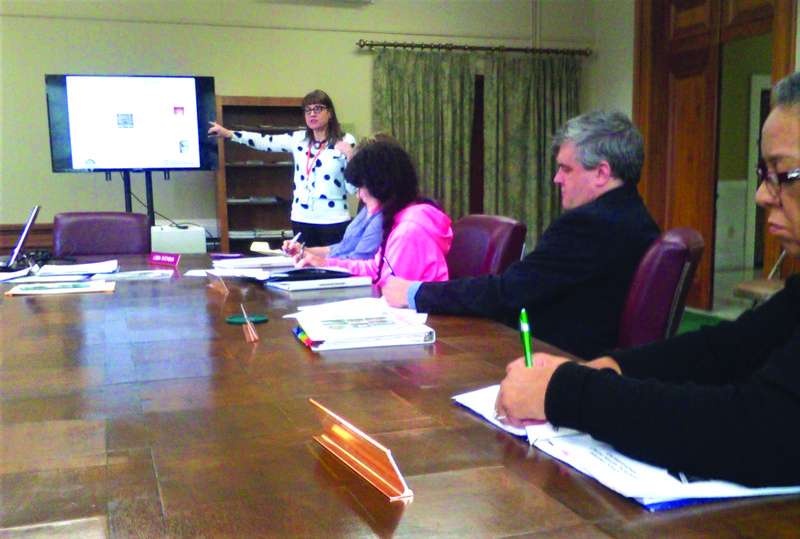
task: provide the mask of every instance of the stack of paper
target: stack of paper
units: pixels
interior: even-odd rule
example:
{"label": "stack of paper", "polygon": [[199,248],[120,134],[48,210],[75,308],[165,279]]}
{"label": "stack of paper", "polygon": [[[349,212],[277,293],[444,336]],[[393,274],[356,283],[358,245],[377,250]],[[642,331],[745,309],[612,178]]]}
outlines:
{"label": "stack of paper", "polygon": [[390,346],[431,343],[435,341],[435,331],[424,323],[424,316],[409,309],[395,309],[388,306],[382,298],[358,298],[360,299],[336,302],[305,308],[297,313],[286,316],[296,318],[300,327],[295,330],[295,335],[307,346],[315,351]]}
{"label": "stack of paper", "polygon": [[4,293],[8,296],[27,295],[42,295],[105,292],[112,292],[115,288],[115,283],[106,281],[117,275],[118,267],[117,259],[95,263],[33,266],[13,281],[18,285]]}
{"label": "stack of paper", "polygon": [[9,281],[17,279],[26,276],[30,273],[30,268],[23,268],[23,269],[12,271],[6,271],[0,272],[0,282]]}
{"label": "stack of paper", "polygon": [[252,268],[275,267],[293,267],[293,261],[291,257],[287,256],[265,256],[261,257],[248,257],[214,260],[212,265],[216,269],[231,269]]}
{"label": "stack of paper", "polygon": [[530,443],[538,449],[592,477],[607,487],[627,497],[631,498],[651,511],[655,511],[724,498],[759,496],[800,493],[800,487],[783,487],[749,488],[729,482],[714,480],[689,481],[681,474],[672,474],[667,470],[632,459],[620,453],[607,444],[594,440],[590,435],[570,429],[557,429],[546,423],[528,426],[522,429],[500,423],[494,416],[495,404],[500,385],[495,385],[483,389],[454,396],[454,400],[482,416],[495,425],[515,435],[528,437]]}
{"label": "stack of paper", "polygon": [[366,276],[355,276],[346,270],[335,268],[326,268],[306,267],[296,269],[272,272],[268,279],[264,281],[268,287],[286,291],[314,290],[364,286],[370,286],[373,278]]}
{"label": "stack of paper", "polygon": [[184,275],[186,277],[205,277],[211,275],[220,277],[254,279],[262,282],[270,276],[270,272],[264,269],[258,268],[237,268],[229,269],[225,268],[219,269],[195,269],[187,271]]}
{"label": "stack of paper", "polygon": [[112,282],[89,280],[91,281],[26,284],[20,284],[5,292],[5,296],[42,295],[71,294],[80,293],[114,292],[116,282]]}
{"label": "stack of paper", "polygon": [[55,265],[49,264],[41,267],[35,266],[32,268],[31,273],[38,276],[67,276],[82,275],[109,274],[118,271],[118,264],[117,260],[110,260],[100,262],[80,264],[63,264]]}

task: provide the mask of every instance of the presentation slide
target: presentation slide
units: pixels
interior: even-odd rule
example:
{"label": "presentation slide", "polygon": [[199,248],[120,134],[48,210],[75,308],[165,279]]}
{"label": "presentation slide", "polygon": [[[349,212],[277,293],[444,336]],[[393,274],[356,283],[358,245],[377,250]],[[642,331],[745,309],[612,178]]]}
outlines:
{"label": "presentation slide", "polygon": [[200,168],[200,152],[198,136],[198,113],[194,78],[136,77],[101,77],[67,76],[66,81],[72,161],[72,168],[90,170],[95,169]]}

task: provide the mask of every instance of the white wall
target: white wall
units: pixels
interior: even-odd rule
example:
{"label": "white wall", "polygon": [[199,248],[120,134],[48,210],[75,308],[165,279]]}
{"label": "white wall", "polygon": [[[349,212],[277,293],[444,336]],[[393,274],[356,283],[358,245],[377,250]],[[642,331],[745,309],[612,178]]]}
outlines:
{"label": "white wall", "polygon": [[632,116],[633,98],[635,0],[600,0],[594,3],[594,17],[593,28],[595,37],[593,47],[595,52],[587,63],[581,99],[583,109],[606,108],[617,109]]}

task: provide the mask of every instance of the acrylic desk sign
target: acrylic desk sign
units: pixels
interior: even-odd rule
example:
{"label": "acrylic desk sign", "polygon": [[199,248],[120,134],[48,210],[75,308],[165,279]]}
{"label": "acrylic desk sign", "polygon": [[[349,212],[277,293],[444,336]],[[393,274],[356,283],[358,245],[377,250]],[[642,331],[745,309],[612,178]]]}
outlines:
{"label": "acrylic desk sign", "polygon": [[313,399],[308,399],[315,407],[319,418],[325,431],[322,435],[313,437],[313,439],[335,456],[343,463],[389,498],[390,501],[402,501],[405,505],[413,501],[413,493],[406,484],[389,450],[352,425],[317,402]]}
{"label": "acrylic desk sign", "polygon": [[149,257],[148,262],[151,264],[173,266],[177,266],[179,262],[180,258],[180,254],[175,254],[152,252]]}
{"label": "acrylic desk sign", "polygon": [[209,282],[208,287],[215,291],[221,293],[224,299],[229,295],[229,291],[223,279],[219,276],[210,272],[206,272],[207,277]]}
{"label": "acrylic desk sign", "polygon": [[243,314],[244,322],[243,327],[245,338],[248,343],[256,343],[260,340],[258,335],[252,322],[245,309],[243,304],[240,304],[241,309]]}

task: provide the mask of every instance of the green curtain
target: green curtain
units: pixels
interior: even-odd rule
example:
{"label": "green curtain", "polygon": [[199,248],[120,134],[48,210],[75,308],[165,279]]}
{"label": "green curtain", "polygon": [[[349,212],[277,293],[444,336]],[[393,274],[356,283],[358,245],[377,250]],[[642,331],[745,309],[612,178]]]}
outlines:
{"label": "green curtain", "polygon": [[472,130],[475,75],[472,58],[469,54],[454,52],[425,52],[397,49],[384,49],[377,54],[374,65],[373,88],[373,123],[375,130],[391,133],[405,146],[417,164],[423,195],[435,199],[454,220],[469,212],[469,172],[470,138]]}
{"label": "green curtain", "polygon": [[418,164],[424,194],[437,200],[454,220],[469,212],[469,161],[474,105],[475,77],[481,70],[484,75],[484,213],[510,216],[528,224],[528,249],[532,248],[540,234],[560,212],[560,196],[552,181],[555,172],[549,137],[565,122],[578,114],[580,58],[572,55],[540,55],[499,53],[477,54],[472,53],[384,49],[377,54],[374,67],[373,88],[373,122],[376,130],[391,133],[405,145]]}
{"label": "green curtain", "polygon": [[485,107],[484,116],[485,163],[484,178],[484,212],[509,216],[525,222],[528,226],[527,250],[531,249],[542,232],[560,212],[560,195],[552,181],[555,171],[549,137],[566,121],[579,113],[578,94],[580,74],[580,59],[574,56],[562,55],[519,55],[492,53],[485,57],[484,69]]}

